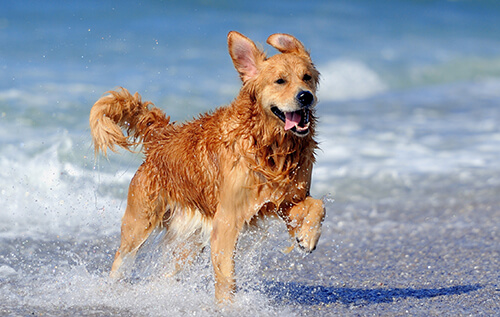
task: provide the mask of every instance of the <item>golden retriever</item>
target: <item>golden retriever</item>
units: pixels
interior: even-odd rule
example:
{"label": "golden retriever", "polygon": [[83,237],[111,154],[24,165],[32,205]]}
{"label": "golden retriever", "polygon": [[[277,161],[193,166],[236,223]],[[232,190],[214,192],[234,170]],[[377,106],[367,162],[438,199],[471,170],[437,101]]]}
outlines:
{"label": "golden retriever", "polygon": [[315,110],[319,73],[314,66],[308,52],[300,41],[288,34],[272,34],[266,42],[282,53],[269,57],[249,39],[240,33],[232,31],[228,35],[228,46],[230,55],[243,84],[238,96],[232,103],[185,123],[175,123],[150,102],[142,102],[139,93],[132,95],[125,89],[110,92],[95,103],[90,112],[90,126],[96,154],[101,150],[106,156],[107,148],[116,151],[116,145],[128,149],[141,144],[146,157],[130,183],[127,204],[121,227],[121,242],[111,269],[111,276],[115,278],[122,276],[121,265],[125,257],[133,258],[139,248],[155,228],[165,228],[170,241],[178,241],[173,258],[178,269],[189,258],[195,257],[206,245],[210,244],[215,281],[215,296],[218,302],[231,301],[235,291],[234,254],[239,234],[245,226],[260,218],[274,216],[283,219],[291,236],[296,238],[298,245],[307,252],[314,251],[321,232],[321,225],[325,212],[323,202],[310,196],[311,177],[317,143],[314,139],[316,123]]}

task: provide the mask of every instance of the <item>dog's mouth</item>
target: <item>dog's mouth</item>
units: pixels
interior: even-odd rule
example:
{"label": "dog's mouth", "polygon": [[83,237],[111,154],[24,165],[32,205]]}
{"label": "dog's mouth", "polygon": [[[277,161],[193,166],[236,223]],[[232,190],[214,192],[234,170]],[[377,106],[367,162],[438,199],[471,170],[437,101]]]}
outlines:
{"label": "dog's mouth", "polygon": [[297,111],[291,112],[282,112],[278,107],[274,106],[275,107],[271,107],[271,111],[280,119],[285,123],[285,128],[284,126],[285,132],[289,130],[296,134],[300,136],[304,136],[309,133],[310,119],[310,109],[302,109]]}

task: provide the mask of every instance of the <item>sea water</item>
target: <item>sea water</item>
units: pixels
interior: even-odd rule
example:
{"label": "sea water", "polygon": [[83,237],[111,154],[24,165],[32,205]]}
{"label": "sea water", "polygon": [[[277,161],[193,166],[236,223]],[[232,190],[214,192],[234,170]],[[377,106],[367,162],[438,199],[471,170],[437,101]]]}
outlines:
{"label": "sea water", "polygon": [[[500,21],[500,3],[493,1],[254,1],[250,2],[164,1],[21,1],[2,1],[0,17],[0,314],[11,315],[227,315],[285,315],[321,313],[314,302],[283,303],[276,294],[276,284],[300,280],[311,284],[334,280],[336,272],[325,278],[329,266],[318,268],[315,263],[334,263],[343,240],[337,229],[348,224],[338,220],[356,218],[355,210],[382,200],[391,202],[410,213],[416,201],[426,201],[434,192],[449,193],[459,184],[474,188],[500,185]],[[292,33],[305,44],[322,75],[317,110],[319,118],[317,163],[313,174],[312,195],[324,199],[328,210],[323,233],[316,252],[306,257],[295,251],[285,256],[281,251],[290,245],[285,229],[281,223],[270,223],[259,231],[247,233],[241,238],[236,262],[239,289],[233,306],[223,309],[213,304],[213,278],[207,251],[177,278],[161,278],[163,255],[157,253],[158,241],[150,238],[127,282],[114,284],[106,277],[119,242],[120,219],[125,209],[127,186],[143,157],[125,152],[95,159],[87,121],[91,106],[104,93],[121,85],[161,107],[173,120],[182,121],[230,102],[235,97],[241,84],[227,52],[226,35],[231,30],[239,31],[261,44],[269,55],[276,51],[263,43],[272,32]],[[484,203],[498,202],[499,194],[491,191],[476,199]],[[397,197],[408,192],[414,193],[412,202]],[[398,221],[409,224],[412,218],[401,213]]]}

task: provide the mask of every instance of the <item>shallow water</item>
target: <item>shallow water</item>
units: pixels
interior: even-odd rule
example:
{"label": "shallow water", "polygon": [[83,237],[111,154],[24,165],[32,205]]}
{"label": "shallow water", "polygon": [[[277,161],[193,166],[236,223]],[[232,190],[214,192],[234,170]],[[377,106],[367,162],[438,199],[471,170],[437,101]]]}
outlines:
{"label": "shallow water", "polygon": [[[119,6],[107,1],[91,1],[84,4],[19,1],[2,4],[0,20],[0,206],[0,314],[11,316],[42,315],[120,316],[235,315],[421,315],[500,315],[499,298],[500,149],[500,6],[494,1],[399,1],[275,2],[271,8],[259,1],[250,4],[190,2],[176,3],[122,1]],[[234,28],[261,43],[273,32],[293,33],[309,48],[322,77],[320,91],[317,165],[314,170],[312,194],[325,199],[328,211],[318,249],[307,257],[296,250],[287,255],[281,252],[291,245],[282,224],[273,222],[256,232],[249,232],[240,240],[237,261],[238,292],[233,306],[221,308],[214,305],[212,272],[207,249],[195,263],[175,278],[162,278],[168,264],[157,251],[158,240],[150,239],[125,283],[113,283],[106,277],[119,241],[119,228],[129,182],[141,160],[140,154],[125,153],[95,160],[88,127],[89,108],[106,91],[121,85],[153,101],[176,120],[185,120],[233,99],[240,86],[226,49],[226,34]]]}

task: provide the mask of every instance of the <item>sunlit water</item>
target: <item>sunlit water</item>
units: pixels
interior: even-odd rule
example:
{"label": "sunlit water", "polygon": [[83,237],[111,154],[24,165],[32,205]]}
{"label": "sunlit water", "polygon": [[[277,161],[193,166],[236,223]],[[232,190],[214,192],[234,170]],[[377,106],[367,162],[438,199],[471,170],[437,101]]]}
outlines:
{"label": "sunlit water", "polygon": [[[218,4],[197,3],[179,4],[122,1],[119,5],[104,1],[52,4],[36,1],[18,1],[2,4],[0,18],[0,314],[11,315],[212,315],[293,315],[349,312],[348,305],[385,302],[374,293],[356,293],[357,287],[372,287],[372,276],[379,276],[382,284],[394,281],[414,288],[387,291],[386,298],[419,298],[428,293],[411,293],[428,285],[416,283],[433,265],[411,266],[409,261],[429,245],[426,236],[452,241],[467,250],[471,244],[483,254],[499,254],[496,242],[498,213],[500,178],[498,163],[500,156],[500,6],[494,2],[344,1],[320,2],[279,2],[268,8],[265,2]],[[159,239],[150,239],[125,283],[112,283],[107,276],[119,239],[120,219],[124,211],[127,186],[141,160],[140,154],[125,153],[95,160],[88,128],[88,114],[92,105],[104,92],[121,85],[156,103],[176,120],[184,120],[234,99],[240,84],[226,50],[226,34],[235,29],[262,43],[274,32],[294,33],[309,48],[322,77],[318,104],[320,148],[313,177],[312,195],[325,199],[327,211],[322,238],[315,253],[306,256],[295,250],[287,255],[281,252],[291,245],[283,224],[273,222],[241,237],[237,259],[238,292],[233,306],[222,308],[214,305],[212,270],[207,249],[187,270],[173,278],[163,278],[168,262],[157,250]],[[448,284],[432,289],[429,298],[447,293],[459,294],[478,290],[484,276],[468,280],[447,278]],[[370,248],[379,242],[388,247],[394,264],[384,270],[376,266]],[[442,270],[453,271],[449,250],[428,249],[443,258]],[[472,226],[480,222],[486,224],[479,235]],[[487,259],[481,262],[490,270],[497,265]],[[441,281],[439,276],[430,275],[426,283]],[[384,278],[387,271],[398,275]],[[345,284],[357,286],[346,290]]]}

